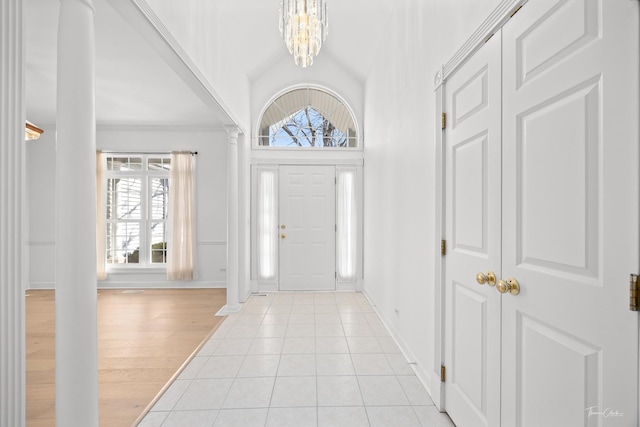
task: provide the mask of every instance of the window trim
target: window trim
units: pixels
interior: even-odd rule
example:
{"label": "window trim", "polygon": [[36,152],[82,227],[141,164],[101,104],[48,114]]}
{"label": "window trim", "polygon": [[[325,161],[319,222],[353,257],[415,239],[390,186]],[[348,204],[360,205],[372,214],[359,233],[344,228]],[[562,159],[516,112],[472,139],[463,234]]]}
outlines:
{"label": "window trim", "polygon": [[[154,158],[171,159],[171,153],[135,152],[119,152],[104,152],[106,164],[104,177],[105,181],[104,190],[101,196],[105,202],[105,212],[103,213],[105,222],[105,264],[107,273],[166,272],[167,267],[166,260],[162,263],[151,263],[151,254],[150,243],[152,239],[151,224],[155,222],[165,222],[165,242],[167,236],[168,218],[161,220],[150,219],[151,197],[150,183],[153,178],[163,178],[170,179],[170,171],[157,171],[148,169],[148,160]],[[141,211],[140,220],[132,221],[140,224],[139,260],[145,262],[131,263],[108,263],[109,254],[108,245],[110,237],[108,233],[108,225],[118,222],[113,219],[106,218],[108,197],[108,180],[115,177],[128,177],[141,178],[141,201]],[[141,158],[142,169],[138,171],[117,171],[109,170],[108,165],[109,159],[115,157]]]}
{"label": "window trim", "polygon": [[[301,84],[288,87],[274,94],[262,108],[255,124],[252,140],[252,150],[269,151],[302,152],[342,152],[363,151],[363,141],[362,130],[352,107],[343,97],[334,91],[323,86],[311,84]],[[357,135],[355,139],[356,143],[356,147],[285,147],[260,145],[260,126],[265,113],[268,109],[277,99],[286,94],[301,89],[307,89],[320,91],[334,97],[341,102],[350,114],[354,124]]]}

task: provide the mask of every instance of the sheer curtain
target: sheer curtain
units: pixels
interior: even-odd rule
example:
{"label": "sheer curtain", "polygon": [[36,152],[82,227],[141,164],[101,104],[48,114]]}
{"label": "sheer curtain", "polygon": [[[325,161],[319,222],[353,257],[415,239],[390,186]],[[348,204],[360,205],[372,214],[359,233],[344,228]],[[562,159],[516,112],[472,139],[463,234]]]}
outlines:
{"label": "sheer curtain", "polygon": [[356,185],[356,167],[339,167],[337,171],[337,263],[337,271],[338,281],[345,282],[353,282],[357,280],[357,274],[356,270],[357,260],[357,208]]}
{"label": "sheer curtain", "polygon": [[258,279],[260,283],[276,282],[277,248],[278,250],[278,228],[277,197],[276,191],[277,181],[277,169],[274,167],[258,167],[257,172],[257,256],[258,261],[257,269]]}
{"label": "sheer curtain", "polygon": [[97,188],[96,233],[97,276],[97,280],[106,280],[107,276],[106,269],[106,231],[105,188],[105,177],[106,155],[98,150],[96,154]]}
{"label": "sheer curtain", "polygon": [[195,202],[195,157],[189,152],[172,152],[171,161],[169,200],[167,256],[167,276],[169,280],[193,280],[195,275],[196,259],[196,225]]}

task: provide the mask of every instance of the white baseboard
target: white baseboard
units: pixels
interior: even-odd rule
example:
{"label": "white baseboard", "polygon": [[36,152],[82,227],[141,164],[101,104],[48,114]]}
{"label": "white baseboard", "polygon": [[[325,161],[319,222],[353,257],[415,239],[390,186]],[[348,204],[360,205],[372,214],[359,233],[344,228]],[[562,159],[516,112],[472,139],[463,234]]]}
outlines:
{"label": "white baseboard", "polygon": [[[133,288],[138,289],[222,289],[226,288],[226,282],[218,281],[186,281],[182,282],[168,281],[157,282],[151,281],[99,281],[97,285],[97,289],[129,289]],[[55,282],[32,282],[27,290],[55,290]]]}
{"label": "white baseboard", "polygon": [[336,285],[336,291],[357,291],[357,282],[338,282]]}
{"label": "white baseboard", "polygon": [[251,294],[258,293],[258,284],[257,280],[251,280],[250,282],[250,286]]}
{"label": "white baseboard", "polygon": [[125,288],[148,289],[206,289],[210,288],[217,289],[226,288],[226,282],[218,281],[156,281],[98,281],[98,289],[121,289]]}
{"label": "white baseboard", "polygon": [[257,291],[258,293],[267,292],[277,292],[278,290],[278,284],[276,283],[258,283],[257,286]]}
{"label": "white baseboard", "polygon": [[441,384],[440,379],[436,374],[431,375],[434,371],[425,366],[422,366],[416,362],[417,359],[409,347],[400,336],[398,332],[395,328],[390,326],[392,324],[378,308],[377,303],[367,291],[363,290],[362,292],[379,316],[385,327],[400,349],[403,355],[415,372],[417,377],[424,387],[439,411],[441,407]]}
{"label": "white baseboard", "polygon": [[[276,283],[256,283],[256,290],[252,291],[255,293],[270,292],[279,292],[279,285]],[[340,292],[346,292],[344,291],[353,292],[358,292],[358,284],[355,282],[337,282],[335,291]]]}
{"label": "white baseboard", "polygon": [[30,282],[27,290],[50,290],[55,289],[55,283],[53,282]]}
{"label": "white baseboard", "polygon": [[238,313],[242,311],[243,307],[241,304],[239,304],[235,306],[231,306],[225,305],[214,315],[217,316],[225,316]]}

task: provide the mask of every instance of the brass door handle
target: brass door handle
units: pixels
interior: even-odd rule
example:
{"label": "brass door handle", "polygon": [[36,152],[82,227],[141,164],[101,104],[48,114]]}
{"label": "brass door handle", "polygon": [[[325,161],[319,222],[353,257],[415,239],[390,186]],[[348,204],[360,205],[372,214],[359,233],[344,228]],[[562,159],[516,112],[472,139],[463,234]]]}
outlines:
{"label": "brass door handle", "polygon": [[281,234],[281,238],[284,239],[286,238],[286,234]]}
{"label": "brass door handle", "polygon": [[520,292],[520,286],[518,281],[515,278],[511,277],[505,282],[504,280],[499,280],[497,284],[497,289],[500,293],[504,294],[508,292],[514,295],[518,295]]}
{"label": "brass door handle", "polygon": [[496,277],[494,272],[489,270],[486,274],[481,272],[477,273],[476,278],[476,280],[480,285],[489,284],[489,286],[495,286],[496,282]]}

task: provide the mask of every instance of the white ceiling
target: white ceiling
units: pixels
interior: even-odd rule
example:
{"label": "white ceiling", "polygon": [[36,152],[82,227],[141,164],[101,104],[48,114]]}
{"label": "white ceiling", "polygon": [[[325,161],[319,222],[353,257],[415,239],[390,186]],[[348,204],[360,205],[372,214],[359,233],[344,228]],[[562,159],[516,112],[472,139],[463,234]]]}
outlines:
{"label": "white ceiling", "polygon": [[[131,25],[125,21],[105,0],[94,0],[96,39],[96,116],[98,125],[177,125],[216,126],[221,124],[218,114],[201,100]],[[278,0],[216,0],[215,11],[220,14],[218,34],[223,34],[230,44],[231,51],[237,53],[232,60],[239,62],[251,82],[270,67],[282,61],[293,61],[278,33]],[[317,60],[331,61],[338,66],[348,69],[363,85],[377,51],[394,0],[329,0],[329,34]],[[27,73],[26,77],[27,119],[39,125],[45,126],[55,124],[56,88],[56,46],[59,0],[26,0],[27,26]]]}
{"label": "white ceiling", "polygon": [[[401,2],[396,0],[328,0],[329,33],[320,54],[316,60],[322,61],[324,56],[328,56],[342,66],[350,70],[358,80],[364,83],[384,33],[393,3],[398,7]],[[236,51],[240,53],[234,60],[241,62],[250,80],[254,80],[265,70],[276,62],[293,60],[279,34],[278,19],[279,0],[217,0],[218,10],[224,18],[220,22],[222,33],[228,35],[227,39],[234,44]]]}

